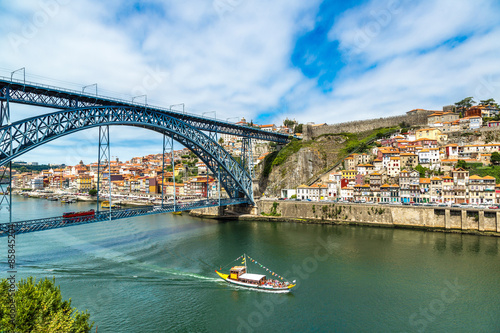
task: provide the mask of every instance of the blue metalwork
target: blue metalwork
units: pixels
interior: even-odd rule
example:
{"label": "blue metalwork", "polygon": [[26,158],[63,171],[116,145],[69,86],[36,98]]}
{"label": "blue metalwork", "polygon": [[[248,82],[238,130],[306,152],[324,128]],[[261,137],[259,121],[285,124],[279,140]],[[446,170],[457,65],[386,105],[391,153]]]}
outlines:
{"label": "blue metalwork", "polygon": [[[54,87],[46,86],[37,83],[33,83],[22,81],[18,82],[4,78],[0,78],[0,100],[5,100],[9,95],[11,103],[17,103],[51,108],[62,109],[88,108],[98,106],[118,106],[134,108],[144,108],[144,104],[139,104],[124,100],[87,94],[81,92]],[[291,138],[287,135],[264,131],[257,128],[237,125],[226,121],[218,120],[184,112],[177,112],[168,108],[164,108],[148,105],[147,109],[168,115],[183,121],[185,123],[199,130],[211,132],[215,132],[281,143],[288,143]]]}
{"label": "blue metalwork", "polygon": [[[214,200],[200,200],[183,203],[176,205],[172,204],[168,204],[158,207],[151,206],[129,209],[114,209],[111,211],[105,211],[97,212],[95,216],[87,217],[77,217],[73,218],[53,217],[25,221],[21,221],[9,223],[0,223],[0,237],[6,237],[10,226],[13,230],[15,234],[27,233],[39,231],[92,223],[135,217],[139,216],[182,211],[210,207],[212,207],[218,203]],[[222,205],[234,205],[248,203],[248,199],[222,199]]]}
{"label": "blue metalwork", "polygon": [[174,142],[173,137],[168,138],[166,135],[163,135],[163,143],[162,166],[162,207],[164,203],[165,193],[165,157],[168,151],[170,151],[171,160],[172,174],[173,187],[174,201],[174,210],[176,203],[176,189],[175,174],[174,151]]}
{"label": "blue metalwork", "polygon": [[243,168],[216,142],[210,139],[207,135],[183,121],[159,111],[119,106],[111,106],[109,107],[95,107],[60,111],[23,120],[0,128],[0,166],[37,147],[60,137],[93,127],[112,125],[121,125],[141,127],[164,134],[170,134],[175,140],[195,153],[207,166],[214,175],[220,165],[222,184],[231,198],[248,197],[251,201],[252,195],[252,180],[247,170]]}
{"label": "blue metalwork", "polygon": [[99,126],[99,134],[98,157],[98,163],[97,186],[97,211],[99,211],[100,205],[99,197],[100,191],[100,187],[102,184],[101,178],[104,170],[101,169],[102,161],[107,161],[108,180],[109,198],[109,209],[111,210],[112,206],[111,199],[111,192],[112,188],[111,177],[111,166],[110,162],[111,160],[109,130],[109,125],[105,126]]}

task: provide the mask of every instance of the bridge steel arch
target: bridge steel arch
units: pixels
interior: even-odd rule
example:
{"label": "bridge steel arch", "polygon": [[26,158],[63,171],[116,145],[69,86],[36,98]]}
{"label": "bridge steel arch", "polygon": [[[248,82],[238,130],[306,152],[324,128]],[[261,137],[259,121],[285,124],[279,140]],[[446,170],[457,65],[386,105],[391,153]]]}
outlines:
{"label": "bridge steel arch", "polygon": [[87,129],[107,125],[121,125],[145,128],[166,135],[170,135],[177,141],[195,153],[208,167],[216,175],[220,170],[220,180],[221,184],[231,198],[247,197],[249,201],[253,202],[252,180],[247,170],[234,160],[229,153],[207,135],[194,127],[172,116],[160,111],[124,106],[100,106],[58,111],[22,120],[0,128],[0,166],[4,165],[21,155],[33,149],[63,136]]}

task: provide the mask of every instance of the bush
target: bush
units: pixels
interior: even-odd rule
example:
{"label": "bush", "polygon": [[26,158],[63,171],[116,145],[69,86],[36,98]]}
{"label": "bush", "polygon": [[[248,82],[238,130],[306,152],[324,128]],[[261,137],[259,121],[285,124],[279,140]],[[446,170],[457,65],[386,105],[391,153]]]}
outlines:
{"label": "bush", "polygon": [[88,192],[89,195],[92,196],[96,196],[97,194],[97,190],[95,189],[90,189]]}
{"label": "bush", "polygon": [[71,307],[71,300],[63,301],[59,287],[55,285],[55,280],[44,279],[36,283],[34,278],[30,277],[26,280],[22,280],[17,283],[17,290],[14,295],[15,308],[16,314],[14,322],[12,322],[10,313],[12,300],[9,290],[9,283],[6,279],[2,279],[0,283],[0,332],[90,332],[94,323],[89,324],[88,320],[90,316],[87,312],[80,312],[76,309]]}

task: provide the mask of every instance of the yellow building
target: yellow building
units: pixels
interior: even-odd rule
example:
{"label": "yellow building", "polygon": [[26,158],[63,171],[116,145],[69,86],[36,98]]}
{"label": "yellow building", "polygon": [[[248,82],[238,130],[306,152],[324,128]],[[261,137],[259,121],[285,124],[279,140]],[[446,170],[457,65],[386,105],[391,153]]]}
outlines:
{"label": "yellow building", "polygon": [[356,176],[359,173],[355,170],[342,170],[342,178],[348,179],[350,180],[354,180]]}
{"label": "yellow building", "polygon": [[92,177],[89,175],[79,175],[77,179],[76,178],[77,185],[77,189],[81,191],[87,191],[91,189],[92,189]]}
{"label": "yellow building", "polygon": [[446,141],[447,139],[447,135],[443,134],[442,133],[439,129],[433,128],[427,128],[423,129],[420,129],[415,132],[416,138],[415,136],[416,141],[420,139],[427,139],[441,141]]}

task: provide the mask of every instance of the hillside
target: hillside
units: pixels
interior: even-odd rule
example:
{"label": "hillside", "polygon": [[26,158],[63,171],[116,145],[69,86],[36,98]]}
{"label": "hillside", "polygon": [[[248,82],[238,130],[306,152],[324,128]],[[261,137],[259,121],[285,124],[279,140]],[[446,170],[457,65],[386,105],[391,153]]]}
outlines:
{"label": "hillside", "polygon": [[319,177],[327,178],[329,170],[350,154],[355,152],[360,153],[368,151],[373,145],[373,141],[378,138],[384,137],[390,133],[397,131],[399,127],[382,128],[354,134],[352,133],[324,134],[312,140],[302,141],[294,140],[279,151],[269,154],[264,161],[259,166],[257,170],[259,189],[255,191],[256,196],[264,195],[269,196],[279,196],[281,188],[295,188],[301,184],[305,184]]}

